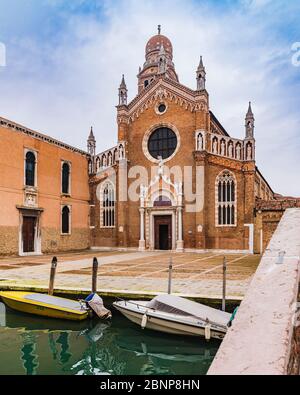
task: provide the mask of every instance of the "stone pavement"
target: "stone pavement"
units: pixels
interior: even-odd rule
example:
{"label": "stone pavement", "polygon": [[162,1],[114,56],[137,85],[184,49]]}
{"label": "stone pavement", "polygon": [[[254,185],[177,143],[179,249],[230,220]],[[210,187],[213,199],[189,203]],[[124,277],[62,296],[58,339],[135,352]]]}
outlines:
{"label": "stone pavement", "polygon": [[[55,283],[56,289],[79,291],[89,291],[91,287],[92,260],[93,256],[97,257],[99,262],[98,283],[98,290],[114,292],[118,294],[126,293],[154,294],[167,291],[168,275],[168,268],[171,257],[173,266],[172,292],[186,295],[196,295],[200,297],[220,299],[222,295],[222,265],[224,254],[208,253],[141,252],[124,252],[112,251],[108,252],[90,251],[85,251],[81,253],[58,255],[58,265]],[[0,290],[7,286],[28,287],[47,287],[49,279],[51,256],[44,255],[39,257],[13,258],[6,258],[0,259]],[[260,260],[260,256],[236,254],[229,253],[225,256],[228,264],[227,273],[227,295],[229,299],[242,299],[247,289]]]}

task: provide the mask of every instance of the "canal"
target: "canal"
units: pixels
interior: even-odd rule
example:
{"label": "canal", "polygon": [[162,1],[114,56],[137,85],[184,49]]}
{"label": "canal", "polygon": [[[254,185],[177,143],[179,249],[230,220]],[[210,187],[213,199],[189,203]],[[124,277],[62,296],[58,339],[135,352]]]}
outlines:
{"label": "canal", "polygon": [[220,342],[216,341],[207,342],[200,338],[190,338],[167,335],[146,330],[142,330],[115,312],[111,322],[95,321],[88,321],[81,323],[75,323],[34,317],[11,311],[0,302],[0,375],[8,374],[29,375],[55,374],[64,375],[155,375],[190,374],[203,375],[207,372],[218,349]]}

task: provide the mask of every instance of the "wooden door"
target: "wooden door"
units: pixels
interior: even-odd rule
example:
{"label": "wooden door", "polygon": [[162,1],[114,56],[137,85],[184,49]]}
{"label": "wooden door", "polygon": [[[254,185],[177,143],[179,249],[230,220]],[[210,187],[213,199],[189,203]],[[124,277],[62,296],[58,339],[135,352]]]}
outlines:
{"label": "wooden door", "polygon": [[155,219],[155,249],[160,250],[171,250],[172,248],[172,216],[156,216]]}
{"label": "wooden door", "polygon": [[25,216],[27,217],[23,217],[23,227],[22,231],[23,241],[23,252],[26,253],[34,252],[35,250],[34,242],[35,240],[35,232],[36,218],[34,217],[29,217]]}

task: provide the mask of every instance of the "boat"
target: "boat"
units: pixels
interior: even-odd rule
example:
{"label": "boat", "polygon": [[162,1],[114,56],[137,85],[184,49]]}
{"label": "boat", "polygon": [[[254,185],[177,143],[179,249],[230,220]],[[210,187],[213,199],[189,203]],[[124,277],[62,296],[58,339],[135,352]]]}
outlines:
{"label": "boat", "polygon": [[145,328],[170,334],[205,337],[206,340],[215,339],[223,339],[227,331],[232,315],[226,312],[177,296],[176,295],[159,295],[150,301],[128,301],[122,300],[114,302],[113,305],[116,309],[132,322],[139,325],[144,329]]}
{"label": "boat", "polygon": [[65,320],[80,321],[87,319],[89,316],[90,309],[86,307],[86,303],[82,302],[38,293],[6,291],[8,292],[0,292],[0,296],[4,304],[12,309],[23,313],[27,313],[40,316]]}

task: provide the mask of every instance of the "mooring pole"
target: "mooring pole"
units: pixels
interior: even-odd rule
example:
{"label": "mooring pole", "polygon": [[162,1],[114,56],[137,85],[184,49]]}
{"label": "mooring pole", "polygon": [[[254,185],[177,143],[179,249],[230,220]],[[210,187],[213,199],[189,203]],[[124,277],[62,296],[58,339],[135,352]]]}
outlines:
{"label": "mooring pole", "polygon": [[98,261],[96,257],[93,260],[92,278],[92,293],[96,293],[97,291],[97,281],[98,265]]}
{"label": "mooring pole", "polygon": [[224,257],[223,260],[223,288],[222,305],[222,311],[226,311],[226,269],[227,271],[226,257]]}
{"label": "mooring pole", "polygon": [[50,279],[49,284],[48,294],[51,295],[53,295],[54,291],[54,284],[56,271],[57,265],[57,257],[53,257],[51,265]]}
{"label": "mooring pole", "polygon": [[172,272],[173,266],[172,261],[172,257],[170,257],[169,266],[169,271],[168,286],[168,294],[171,294],[172,288]]}

